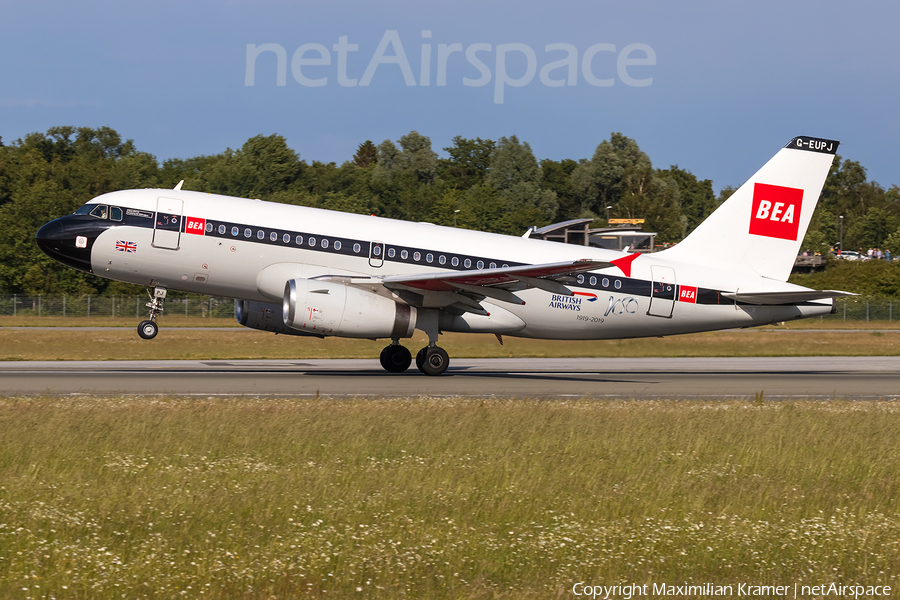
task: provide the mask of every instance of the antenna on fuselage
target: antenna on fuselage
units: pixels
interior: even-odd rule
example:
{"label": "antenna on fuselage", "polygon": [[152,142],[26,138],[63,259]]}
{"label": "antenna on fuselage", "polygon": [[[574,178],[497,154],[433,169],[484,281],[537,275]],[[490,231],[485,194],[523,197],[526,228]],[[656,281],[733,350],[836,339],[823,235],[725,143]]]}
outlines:
{"label": "antenna on fuselage", "polygon": [[182,180],[172,189],[177,190],[181,190],[184,183],[184,180]]}

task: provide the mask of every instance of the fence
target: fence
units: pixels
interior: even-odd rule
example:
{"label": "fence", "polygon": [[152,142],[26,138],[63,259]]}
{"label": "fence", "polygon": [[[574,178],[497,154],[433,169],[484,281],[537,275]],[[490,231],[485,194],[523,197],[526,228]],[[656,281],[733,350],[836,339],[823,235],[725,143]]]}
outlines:
{"label": "fence", "polygon": [[[145,306],[149,299],[148,295],[136,296],[31,296],[14,295],[0,297],[0,316],[75,317],[122,317],[145,318],[149,311]],[[170,297],[165,300],[164,316],[172,317],[235,318],[235,302],[231,298],[208,296]]]}
{"label": "fence", "polygon": [[[895,315],[900,320],[900,298],[879,298],[851,297],[838,299],[836,313],[822,317],[822,321],[854,321],[859,322],[882,321],[892,322]],[[898,305],[898,311],[894,311],[894,304]]]}
{"label": "fence", "polygon": [[[14,295],[0,297],[0,316],[20,316],[107,317],[124,317],[145,318],[149,310],[144,306],[150,299],[146,296],[31,296]],[[892,322],[895,315],[900,321],[900,298],[876,298],[853,297],[837,299],[837,313],[820,317],[820,321],[853,321],[858,322],[881,321]],[[236,318],[234,299],[212,296],[189,296],[166,298],[164,317]]]}

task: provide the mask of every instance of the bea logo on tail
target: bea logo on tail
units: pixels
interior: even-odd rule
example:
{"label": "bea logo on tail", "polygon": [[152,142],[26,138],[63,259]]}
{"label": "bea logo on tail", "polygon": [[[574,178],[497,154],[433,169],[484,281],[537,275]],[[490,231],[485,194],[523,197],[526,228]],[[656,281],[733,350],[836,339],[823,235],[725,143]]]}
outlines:
{"label": "bea logo on tail", "polygon": [[755,235],[797,241],[803,196],[802,189],[758,183],[754,183],[754,188],[749,233]]}

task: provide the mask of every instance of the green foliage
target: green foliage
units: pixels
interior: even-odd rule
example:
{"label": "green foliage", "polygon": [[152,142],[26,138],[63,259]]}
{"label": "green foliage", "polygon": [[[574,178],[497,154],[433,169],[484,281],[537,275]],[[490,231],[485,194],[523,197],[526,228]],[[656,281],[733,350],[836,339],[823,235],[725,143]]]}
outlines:
{"label": "green foliage", "polygon": [[658,241],[678,241],[684,236],[685,226],[681,218],[680,192],[677,179],[689,180],[686,174],[678,173],[663,177],[654,170],[648,156],[640,150],[636,142],[620,133],[614,133],[599,145],[591,159],[581,164],[572,172],[571,180],[576,196],[584,206],[597,215],[605,215],[609,205],[610,215],[618,218],[645,219],[645,229],[658,232]]}
{"label": "green foliage", "polygon": [[378,154],[377,149],[371,140],[367,140],[367,141],[359,145],[358,149],[353,158],[353,162],[357,167],[365,168],[375,164],[377,162]]}
{"label": "green foliage", "polygon": [[[105,293],[116,284],[63,267],[42,254],[33,242],[35,231],[45,222],[72,211],[91,198],[113,190],[151,187],[172,188],[182,179],[186,189],[400,219],[519,235],[531,226],[582,217],[594,217],[602,224],[609,206],[612,217],[644,218],[646,230],[657,232],[659,242],[680,240],[735,190],[725,186],[716,199],[710,180],[699,180],[689,171],[676,166],[658,171],[635,141],[617,132],[599,144],[591,159],[537,160],[529,144],[514,136],[494,140],[455,136],[442,159],[431,149],[431,139],[413,130],[395,142],[386,140],[377,146],[368,140],[360,144],[352,159],[342,164],[303,161],[280,134],[254,136],[241,146],[215,155],[167,159],[162,164],[108,127],[95,128],[60,126],[0,146],[0,270],[0,293]],[[887,189],[867,180],[865,169],[857,162],[838,158],[828,177],[803,247],[822,252],[839,240],[838,217],[843,214],[845,247],[882,247],[900,255],[900,187]]]}
{"label": "green foliage", "polygon": [[900,296],[900,263],[890,261],[867,261],[861,262],[836,260],[834,264],[824,271],[805,274],[793,274],[790,278],[790,282],[816,289],[826,289],[847,291],[867,296],[896,297]]}
{"label": "green foliage", "polygon": [[555,191],[541,188],[543,173],[528,143],[520,143],[515,135],[508,138],[501,137],[492,155],[489,170],[485,178],[485,184],[496,190],[499,198],[505,206],[505,214],[498,227],[501,232],[512,234],[521,234],[531,226],[540,226],[552,223],[558,207]]}
{"label": "green foliage", "polygon": [[689,233],[693,230],[714,211],[718,204],[712,188],[712,181],[707,179],[701,181],[689,171],[680,169],[676,164],[665,170],[658,170],[657,175],[675,185],[678,190],[682,221],[685,227],[685,233]]}
{"label": "green foliage", "polygon": [[467,189],[482,182],[486,176],[495,145],[494,141],[477,138],[470,140],[456,135],[453,140],[453,146],[443,148],[451,158],[439,160],[438,172],[440,177],[452,186],[461,189]]}

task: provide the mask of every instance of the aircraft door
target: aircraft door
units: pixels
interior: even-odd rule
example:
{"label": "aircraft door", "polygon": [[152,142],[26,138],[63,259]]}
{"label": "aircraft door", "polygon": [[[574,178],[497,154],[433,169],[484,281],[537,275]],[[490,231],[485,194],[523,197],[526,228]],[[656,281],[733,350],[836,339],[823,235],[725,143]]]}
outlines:
{"label": "aircraft door", "polygon": [[369,265],[376,268],[382,267],[384,259],[383,258],[385,250],[384,243],[375,241],[370,243],[369,258]]}
{"label": "aircraft door", "polygon": [[178,199],[159,197],[157,203],[157,208],[152,245],[153,247],[177,250],[179,249],[182,226],[183,201]]}
{"label": "aircraft door", "polygon": [[675,272],[673,268],[665,266],[651,266],[652,280],[652,287],[650,304],[647,315],[668,318],[672,318],[676,295],[676,287]]}

